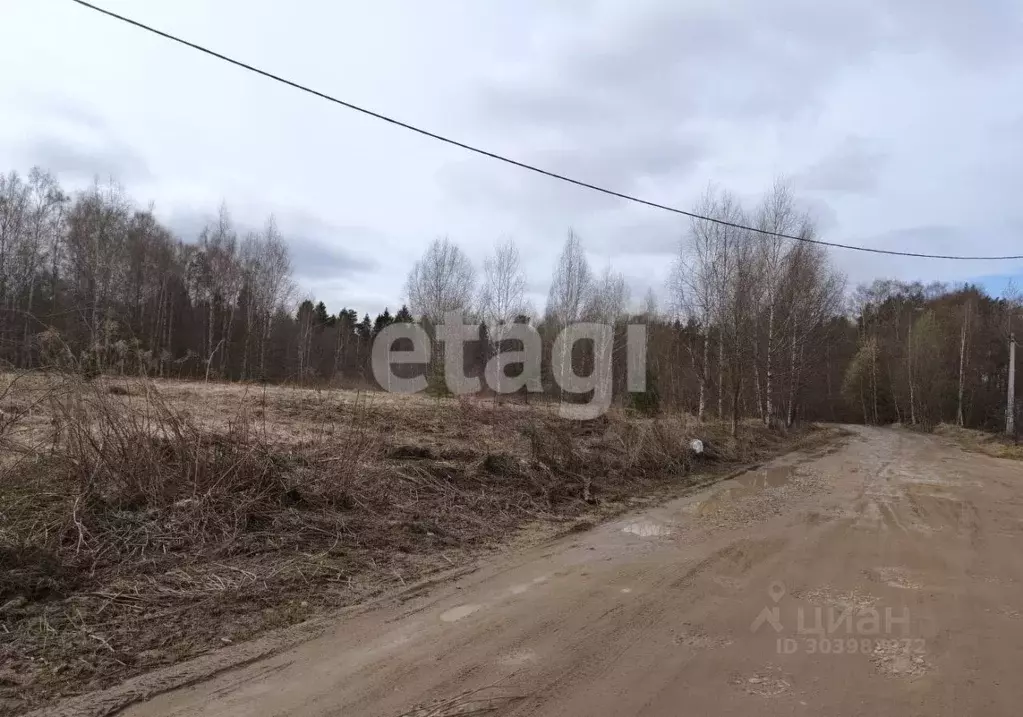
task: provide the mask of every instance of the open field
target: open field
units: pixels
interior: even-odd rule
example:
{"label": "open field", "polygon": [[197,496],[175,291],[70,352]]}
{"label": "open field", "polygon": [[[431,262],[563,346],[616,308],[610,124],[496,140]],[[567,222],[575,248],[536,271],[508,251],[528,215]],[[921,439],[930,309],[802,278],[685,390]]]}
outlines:
{"label": "open field", "polygon": [[[648,419],[616,413],[588,423],[563,421],[546,405],[291,388],[101,378],[86,382],[67,374],[7,376],[0,403],[3,452],[0,524],[0,713],[12,714],[98,688],[351,605],[514,544],[527,545],[674,494],[702,478],[783,451],[800,441],[823,441],[822,434],[783,436],[750,421],[736,443],[719,424],[695,425],[683,415]],[[705,440],[706,454],[696,457],[687,447],[693,436]]]}

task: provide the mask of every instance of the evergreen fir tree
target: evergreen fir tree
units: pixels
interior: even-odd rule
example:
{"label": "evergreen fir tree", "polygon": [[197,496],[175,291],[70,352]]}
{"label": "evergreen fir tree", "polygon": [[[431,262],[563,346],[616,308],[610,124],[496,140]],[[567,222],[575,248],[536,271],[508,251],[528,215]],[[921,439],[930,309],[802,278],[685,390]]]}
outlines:
{"label": "evergreen fir tree", "polygon": [[375,336],[392,323],[394,323],[394,319],[389,312],[389,310],[385,307],[383,313],[377,316],[373,326],[373,335]]}
{"label": "evergreen fir tree", "polygon": [[325,305],[323,301],[321,301],[316,304],[314,312],[316,324],[320,326],[332,325],[332,318],[328,313]]}
{"label": "evergreen fir tree", "polygon": [[414,319],[407,306],[403,304],[401,308],[394,318],[394,323],[414,323]]}
{"label": "evergreen fir tree", "polygon": [[360,337],[367,339],[371,338],[373,334],[373,324],[367,312],[362,321],[356,327],[356,331]]}

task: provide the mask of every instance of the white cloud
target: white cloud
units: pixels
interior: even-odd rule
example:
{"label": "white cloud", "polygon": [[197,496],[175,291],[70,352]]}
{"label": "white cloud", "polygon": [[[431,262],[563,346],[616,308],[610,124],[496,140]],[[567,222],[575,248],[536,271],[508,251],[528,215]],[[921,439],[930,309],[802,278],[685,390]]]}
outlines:
{"label": "white cloud", "polygon": [[[1023,179],[1023,32],[1018,4],[1007,2],[808,2],[801,0],[676,3],[669,0],[541,2],[442,0],[424,4],[387,0],[360,4],[171,0],[104,0],[105,6],[344,98],[487,148],[669,204],[690,207],[710,180],[752,198],[778,175],[791,175],[804,202],[820,212],[825,239],[874,246],[962,253],[1023,253],[1023,215],[1015,198]],[[399,305],[405,271],[433,237],[447,233],[479,261],[501,234],[517,238],[539,301],[567,227],[577,228],[597,266],[609,260],[627,273],[635,296],[661,281],[685,222],[429,141],[265,80],[67,3],[6,0],[0,32],[0,66],[11,68],[0,87],[0,167],[25,170],[34,163],[46,165],[75,187],[97,175],[115,174],[139,202],[153,200],[165,220],[210,214],[225,200],[240,223],[258,226],[271,211],[296,243],[297,277],[333,309],[347,304],[368,312]],[[854,283],[880,275],[947,280],[1023,272],[1023,265],[928,262],[835,252]]]}

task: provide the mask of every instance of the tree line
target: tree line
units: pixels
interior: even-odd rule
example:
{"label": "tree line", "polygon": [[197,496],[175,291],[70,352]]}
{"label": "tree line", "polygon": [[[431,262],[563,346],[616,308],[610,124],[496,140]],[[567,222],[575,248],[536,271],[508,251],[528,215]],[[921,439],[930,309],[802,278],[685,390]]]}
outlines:
{"label": "tree line", "polygon": [[[546,395],[561,396],[552,373],[569,368],[583,375],[603,348],[612,354],[611,377],[617,398],[645,411],[676,410],[732,421],[735,430],[745,417],[784,425],[802,419],[929,424],[945,421],[992,429],[1004,420],[1009,333],[1022,325],[1019,294],[993,298],[976,286],[919,285],[880,280],[850,292],[825,247],[739,229],[730,223],[814,240],[818,228],[784,183],[773,185],[755,207],[745,207],[732,193],[711,187],[702,198],[697,212],[729,224],[694,219],[682,233],[662,309],[651,292],[636,306],[623,275],[610,266],[594,272],[579,236],[570,231],[555,266],[543,312],[526,301],[527,279],[514,241],[499,241],[479,272],[462,249],[448,238],[435,239],[412,269],[403,288],[407,305],[360,317],[346,306],[332,314],[322,301],[298,297],[286,238],[271,216],[259,231],[241,232],[225,206],[195,237],[178,238],[147,209],[135,205],[117,183],[96,184],[71,195],[47,172],[35,168],[26,176],[0,174],[0,359],[12,367],[33,368],[67,360],[92,372],[144,373],[166,377],[313,382],[374,387],[370,362],[373,338],[392,322],[419,322],[428,332],[452,310],[479,326],[479,339],[463,346],[466,374],[483,376],[487,361],[522,346],[504,336],[513,323],[536,326],[544,349],[540,383]],[[648,388],[640,395],[626,392],[624,341],[628,323],[646,324]],[[563,327],[584,320],[613,326],[605,347],[581,346],[553,355],[554,338]],[[442,356],[436,345],[427,371],[435,375]],[[508,365],[500,373],[513,376],[522,366]]]}

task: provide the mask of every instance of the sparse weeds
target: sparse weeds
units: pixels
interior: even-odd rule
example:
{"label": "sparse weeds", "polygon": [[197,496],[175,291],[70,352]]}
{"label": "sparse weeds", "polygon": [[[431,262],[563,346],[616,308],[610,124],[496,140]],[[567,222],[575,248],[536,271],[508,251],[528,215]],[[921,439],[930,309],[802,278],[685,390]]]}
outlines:
{"label": "sparse weeds", "polygon": [[[177,647],[185,655],[216,645],[218,624],[203,626],[197,621],[212,598],[220,605],[234,601],[275,602],[275,594],[292,590],[296,581],[348,572],[352,561],[338,548],[345,536],[346,487],[374,448],[363,425],[362,405],[349,407],[344,437],[315,432],[303,450],[276,441],[251,421],[234,419],[208,425],[169,400],[151,381],[137,380],[115,392],[101,381],[59,375],[44,377],[46,414],[50,417],[45,445],[37,439],[35,451],[6,455],[0,475],[0,604],[11,605],[0,618],[4,632],[17,637],[0,649],[0,660],[30,671],[23,678],[39,691],[59,689],[67,673],[79,684],[80,671],[50,670],[69,658],[79,666],[83,647],[95,648],[96,624],[119,620],[115,635],[108,631],[99,653],[85,662],[95,668],[89,678],[103,681],[131,670],[137,653],[174,639],[158,631],[159,619],[170,609],[188,624],[190,616],[196,620]],[[0,440],[15,445],[20,437],[18,421],[7,420]],[[241,626],[254,623],[251,617],[238,616]],[[9,690],[0,682],[0,698]]]}
{"label": "sparse weeds", "polygon": [[994,457],[1015,460],[1023,460],[1023,444],[1016,441],[1011,437],[957,426],[952,424],[939,424],[933,431],[938,434],[953,439],[964,449],[984,453]]}
{"label": "sparse weeds", "polygon": [[585,423],[560,420],[549,408],[481,400],[399,397],[348,392],[134,380],[83,379],[78,371],[15,378],[0,391],[0,441],[5,449],[0,467],[0,632],[0,660],[13,676],[0,683],[0,700],[23,700],[25,706],[113,683],[139,671],[185,658],[371,595],[387,585],[407,582],[503,540],[528,521],[592,516],[595,504],[615,511],[630,495],[685,479],[695,461],[687,444],[697,433],[727,461],[734,455],[712,429],[670,415],[644,420],[616,414]]}

